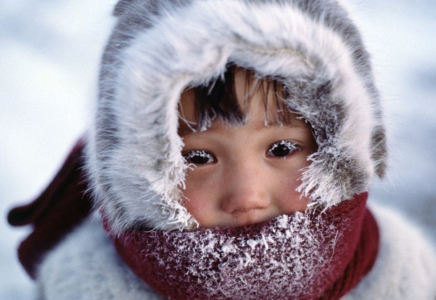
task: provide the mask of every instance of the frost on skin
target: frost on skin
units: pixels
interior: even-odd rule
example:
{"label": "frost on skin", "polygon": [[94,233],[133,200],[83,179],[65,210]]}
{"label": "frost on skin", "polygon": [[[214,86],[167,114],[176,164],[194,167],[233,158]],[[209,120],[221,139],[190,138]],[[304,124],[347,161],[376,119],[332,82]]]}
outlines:
{"label": "frost on skin", "polygon": [[305,299],[314,295],[320,295],[341,274],[348,260],[346,248],[350,246],[345,241],[353,234],[352,225],[353,221],[346,217],[313,212],[298,213],[290,216],[284,215],[263,223],[234,228],[202,229],[190,232],[171,231],[167,232],[157,231],[141,232],[125,236],[121,241],[126,261],[134,271],[156,290],[171,299],[186,300],[204,299],[217,300],[264,300]]}

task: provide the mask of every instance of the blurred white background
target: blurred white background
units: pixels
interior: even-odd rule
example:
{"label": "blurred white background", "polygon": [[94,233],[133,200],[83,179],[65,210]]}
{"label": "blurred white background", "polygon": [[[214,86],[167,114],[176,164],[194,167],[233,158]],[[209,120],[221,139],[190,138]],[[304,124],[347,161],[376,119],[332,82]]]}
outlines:
{"label": "blurred white background", "polygon": [[[74,142],[84,131],[91,117],[96,97],[96,85],[99,57],[114,21],[110,15],[115,0],[88,1],[84,0],[1,0],[0,5],[0,300],[34,299],[34,287],[16,259],[16,247],[30,229],[9,227],[6,221],[6,214],[11,207],[28,202],[38,195],[57,171]],[[373,198],[395,209],[415,222],[432,238],[436,241],[436,0],[350,0],[365,40],[372,54],[375,71],[384,100],[390,131],[390,168],[388,180],[376,182],[372,191]]]}

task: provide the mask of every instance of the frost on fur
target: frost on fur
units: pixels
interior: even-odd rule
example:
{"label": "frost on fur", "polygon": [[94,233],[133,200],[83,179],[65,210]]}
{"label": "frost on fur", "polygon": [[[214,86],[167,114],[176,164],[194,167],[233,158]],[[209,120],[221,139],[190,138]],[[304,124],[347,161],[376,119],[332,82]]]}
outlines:
{"label": "frost on fur", "polygon": [[312,125],[319,149],[317,154],[311,157],[312,163],[303,175],[300,190],[315,202],[331,206],[366,190],[374,173],[383,174],[386,149],[378,95],[373,82],[368,56],[361,42],[359,33],[345,14],[333,13],[340,9],[335,1],[311,6],[311,2],[263,1],[250,2],[246,1],[223,0],[188,1],[183,5],[174,5],[174,1],[163,0],[143,5],[129,1],[118,11],[119,19],[104,56],[100,86],[101,90],[97,118],[90,141],[92,145],[88,159],[90,174],[100,201],[115,231],[120,232],[129,228],[144,226],[167,230],[195,227],[196,222],[183,206],[181,196],[186,167],[180,152],[183,143],[177,133],[178,116],[177,105],[181,93],[185,87],[205,84],[220,76],[229,62],[244,68],[252,69],[261,76],[268,76],[282,79],[291,96],[288,100],[290,106]]}

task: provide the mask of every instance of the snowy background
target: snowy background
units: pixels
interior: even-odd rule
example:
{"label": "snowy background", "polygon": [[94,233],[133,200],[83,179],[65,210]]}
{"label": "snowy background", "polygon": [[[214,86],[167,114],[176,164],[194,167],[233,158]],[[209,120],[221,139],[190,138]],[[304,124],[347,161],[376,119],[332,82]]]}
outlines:
{"label": "snowy background", "polygon": [[[113,23],[110,13],[115,0],[88,1],[84,0],[0,0],[0,300],[17,300],[32,299],[34,287],[17,261],[15,251],[19,242],[27,233],[27,228],[12,228],[6,224],[6,212],[15,205],[25,203],[37,196],[56,172],[75,140],[83,133],[92,114],[96,90],[97,67],[102,48]],[[357,12],[357,21],[371,52],[390,127],[390,170],[388,180],[375,183],[372,194],[377,200],[396,209],[417,223],[429,235],[436,241],[436,0],[353,0],[353,6]]]}

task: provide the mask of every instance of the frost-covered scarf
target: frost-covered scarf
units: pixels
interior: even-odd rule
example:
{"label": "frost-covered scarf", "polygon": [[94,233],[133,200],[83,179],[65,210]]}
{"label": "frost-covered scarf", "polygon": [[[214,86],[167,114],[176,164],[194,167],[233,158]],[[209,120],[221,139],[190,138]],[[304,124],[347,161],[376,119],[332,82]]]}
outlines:
{"label": "frost-covered scarf", "polygon": [[[371,268],[377,255],[378,243],[378,230],[374,219],[366,207],[367,194],[365,193],[325,211],[313,210],[288,216],[283,215],[263,223],[234,228],[201,229],[194,231],[133,231],[111,236],[120,256],[135,273],[159,293],[171,299],[184,300],[241,300],[338,299],[352,289]],[[110,233],[110,227],[106,222],[105,228]]]}

